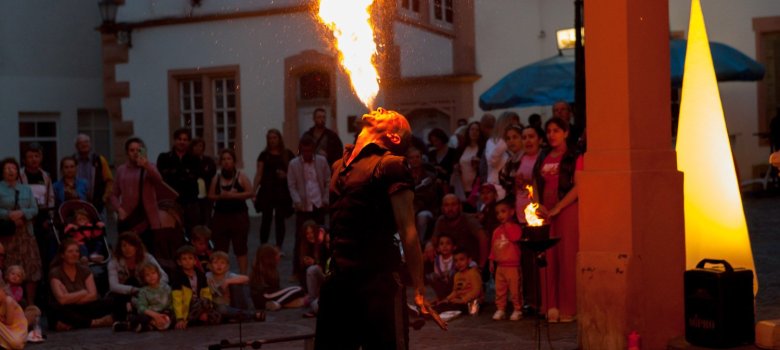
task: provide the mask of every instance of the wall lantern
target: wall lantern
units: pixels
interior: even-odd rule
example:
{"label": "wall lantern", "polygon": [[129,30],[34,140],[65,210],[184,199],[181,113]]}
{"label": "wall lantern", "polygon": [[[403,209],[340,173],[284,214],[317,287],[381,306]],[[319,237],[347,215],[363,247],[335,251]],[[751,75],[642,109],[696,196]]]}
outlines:
{"label": "wall lantern", "polygon": [[117,11],[119,4],[117,0],[102,0],[97,3],[102,21],[102,25],[98,28],[102,33],[113,34],[116,38],[118,43],[122,45],[127,45],[128,47],[132,47],[132,28],[131,28],[125,24],[116,22]]}
{"label": "wall lantern", "polygon": [[[561,29],[556,31],[556,41],[559,52],[563,50],[570,49],[574,49],[576,46],[576,32],[574,28],[568,28],[566,29]],[[584,27],[581,31],[584,45]]]}

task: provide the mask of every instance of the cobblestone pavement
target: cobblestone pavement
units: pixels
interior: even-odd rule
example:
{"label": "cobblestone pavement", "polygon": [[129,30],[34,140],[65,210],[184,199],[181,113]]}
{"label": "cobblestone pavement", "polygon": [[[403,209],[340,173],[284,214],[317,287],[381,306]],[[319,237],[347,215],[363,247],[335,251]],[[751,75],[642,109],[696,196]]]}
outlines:
{"label": "cobblestone pavement", "polygon": [[[109,329],[92,329],[58,333],[50,332],[46,343],[30,345],[28,349],[135,349],[139,350],[168,349],[203,349],[224,339],[236,342],[242,335],[244,340],[310,334],[314,331],[314,320],[301,318],[302,309],[293,309],[269,313],[265,323],[233,324],[210,327],[197,327],[182,331],[134,333],[114,333]],[[410,331],[410,349],[535,349],[535,321],[526,319],[516,322],[503,321],[497,322],[490,319],[495,307],[487,306],[478,317],[461,317],[451,322],[449,331],[441,331],[432,324],[428,324],[419,331]],[[745,208],[756,262],[760,288],[757,298],[757,320],[780,318],[780,255],[776,254],[780,247],[780,241],[776,237],[780,232],[780,196],[751,196],[744,199]],[[550,326],[549,333],[554,349],[577,349],[577,324],[555,324]],[[292,239],[290,232],[285,243],[287,255],[282,262],[282,276],[289,276]],[[262,349],[302,349],[304,345],[302,341],[288,343],[264,345]],[[259,220],[254,219],[250,239],[250,253],[258,246],[258,230]],[[292,220],[288,220],[288,227],[292,227]]]}

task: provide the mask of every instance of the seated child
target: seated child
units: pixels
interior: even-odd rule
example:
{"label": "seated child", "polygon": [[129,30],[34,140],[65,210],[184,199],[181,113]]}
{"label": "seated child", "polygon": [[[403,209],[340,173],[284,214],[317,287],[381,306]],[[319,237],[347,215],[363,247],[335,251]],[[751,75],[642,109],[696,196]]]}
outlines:
{"label": "seated child", "polygon": [[27,302],[24,283],[26,276],[25,272],[22,266],[18,265],[12,265],[7,267],[6,272],[4,275],[8,293],[23,309],[28,322],[28,342],[42,342],[43,338],[42,331],[40,327],[39,320],[41,313],[40,309],[34,305],[27,305]]}
{"label": "seated child", "polygon": [[438,312],[442,312],[452,310],[458,310],[464,312],[469,312],[468,307],[470,303],[479,302],[483,295],[482,282],[478,268],[473,266],[470,258],[466,250],[459,249],[454,252],[454,266],[457,271],[453,278],[453,291],[433,307]]}
{"label": "seated child", "polygon": [[454,266],[453,251],[455,247],[454,241],[450,234],[441,232],[438,236],[437,253],[433,262],[433,272],[426,275],[426,282],[428,282],[434,291],[438,300],[442,300],[452,292],[453,284],[453,278],[456,272]]}
{"label": "seated child", "polygon": [[255,305],[262,307],[264,306],[266,310],[275,311],[283,307],[290,308],[300,307],[304,305],[304,293],[301,287],[297,286],[292,286],[281,289],[278,267],[281,256],[277,247],[267,244],[258,248],[251,275],[251,295]]}
{"label": "seated child", "polygon": [[299,256],[301,257],[301,270],[304,275],[299,277],[299,280],[305,282],[304,286],[307,293],[304,303],[310,305],[310,310],[302,315],[307,318],[315,317],[318,311],[318,302],[320,287],[325,279],[324,268],[327,252],[325,245],[325,241],[327,232],[314,221],[308,221],[303,224],[305,236],[305,239],[301,243]]}
{"label": "seated child", "polygon": [[102,237],[104,233],[105,226],[104,222],[96,221],[93,223],[88,213],[82,209],[78,209],[74,211],[73,222],[67,224],[64,231],[67,236],[73,239],[78,243],[82,258],[82,261],[102,262],[108,254],[104,243]]}
{"label": "seated child", "polygon": [[199,263],[195,255],[195,249],[191,246],[181,246],[176,253],[176,259],[177,267],[173,274],[171,281],[173,310],[176,317],[176,329],[186,329],[188,325],[195,323],[202,324],[219,324],[221,316],[216,310],[212,301],[211,291],[208,285],[205,273],[198,268]]}
{"label": "seated child", "polygon": [[491,273],[495,272],[496,305],[497,310],[493,316],[494,321],[504,319],[506,315],[507,288],[514,308],[509,320],[517,321],[522,317],[522,306],[520,260],[520,250],[517,243],[521,238],[522,233],[520,225],[514,222],[515,213],[514,212],[513,203],[507,200],[503,200],[496,204],[496,214],[500,224],[493,232],[491,248],[489,258],[489,266]]}
{"label": "seated child", "polygon": [[27,305],[27,301],[25,297],[25,288],[24,284],[25,278],[25,272],[22,266],[18,265],[11,265],[6,268],[4,276],[8,287],[9,295],[23,308]]}
{"label": "seated child", "polygon": [[144,286],[139,289],[138,293],[132,300],[133,305],[137,311],[137,315],[132,317],[129,326],[137,332],[148,330],[152,327],[161,331],[168,329],[171,325],[172,310],[171,309],[171,289],[168,285],[161,281],[161,272],[157,265],[149,263],[144,263],[137,268],[138,279],[143,281]]}
{"label": "seated child", "polygon": [[192,227],[191,231],[191,236],[190,241],[195,250],[195,255],[199,263],[198,268],[204,273],[209,271],[210,258],[212,253],[209,243],[212,233],[210,229],[207,226],[200,225]]}
{"label": "seated child", "polygon": [[9,349],[20,349],[24,348],[27,334],[28,324],[27,319],[21,307],[6,292],[6,284],[0,279],[0,348]]}
{"label": "seated child", "polygon": [[240,320],[244,321],[253,319],[259,321],[265,321],[265,313],[261,311],[255,312],[248,291],[249,276],[237,274],[229,271],[230,266],[229,257],[225,252],[217,251],[211,254],[210,267],[210,271],[206,273],[206,276],[212,297],[217,311],[221,314],[223,321],[232,320]]}

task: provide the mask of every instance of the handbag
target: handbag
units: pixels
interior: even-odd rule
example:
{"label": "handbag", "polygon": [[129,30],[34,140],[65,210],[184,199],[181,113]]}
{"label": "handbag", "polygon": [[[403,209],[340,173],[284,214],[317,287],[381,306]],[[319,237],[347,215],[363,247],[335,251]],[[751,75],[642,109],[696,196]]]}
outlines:
{"label": "handbag", "polygon": [[[13,220],[7,219],[2,219],[0,222],[0,237],[6,237],[14,235],[16,231],[16,224]],[[15,195],[14,206],[12,210],[19,210],[19,191],[15,189]]]}

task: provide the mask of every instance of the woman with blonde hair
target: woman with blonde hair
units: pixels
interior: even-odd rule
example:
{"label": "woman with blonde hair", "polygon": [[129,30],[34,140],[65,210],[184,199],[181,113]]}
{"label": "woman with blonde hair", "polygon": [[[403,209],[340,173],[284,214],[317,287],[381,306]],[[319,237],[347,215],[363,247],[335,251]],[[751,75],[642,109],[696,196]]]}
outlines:
{"label": "woman with blonde hair", "polygon": [[514,124],[519,124],[519,116],[513,112],[504,112],[498,119],[493,130],[493,134],[486,142],[484,150],[484,158],[486,159],[487,169],[485,182],[493,184],[496,189],[498,195],[496,200],[502,200],[506,195],[506,191],[499,182],[499,173],[503,168],[508,158],[507,151],[507,147],[504,138],[507,127]]}

